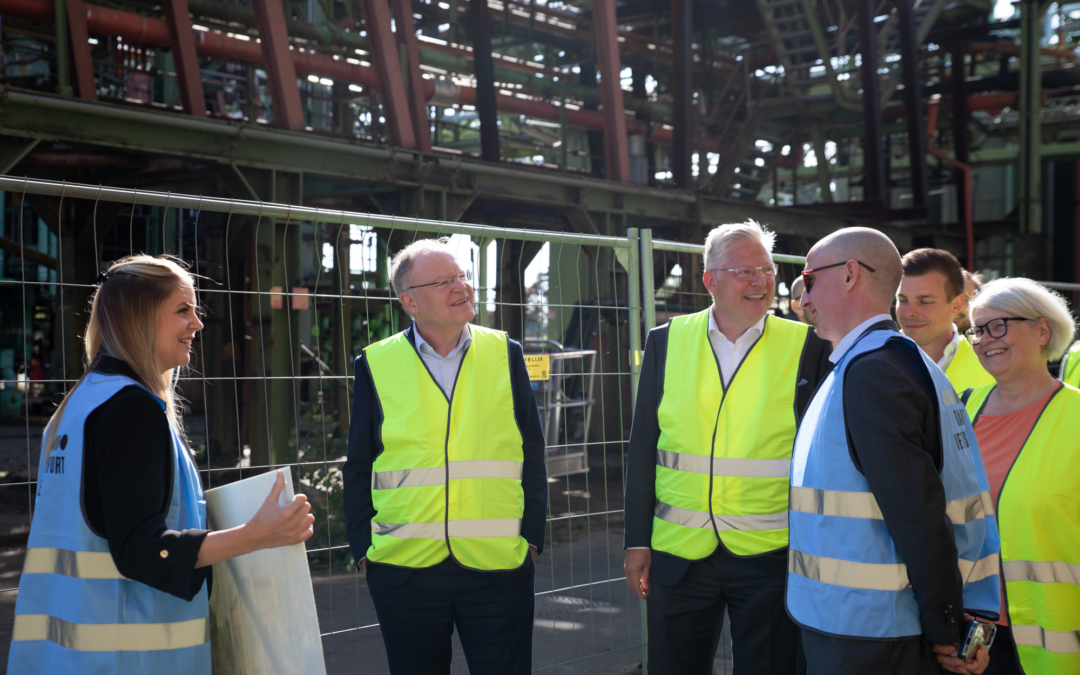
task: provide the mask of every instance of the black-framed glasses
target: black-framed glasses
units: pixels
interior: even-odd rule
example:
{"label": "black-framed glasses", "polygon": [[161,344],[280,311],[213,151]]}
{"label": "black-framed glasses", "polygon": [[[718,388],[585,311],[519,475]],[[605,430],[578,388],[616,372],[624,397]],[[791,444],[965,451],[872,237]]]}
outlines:
{"label": "black-framed glasses", "polygon": [[1037,319],[1030,319],[1022,317],[1002,317],[993,319],[981,325],[972,325],[964,334],[973,340],[981,340],[984,335],[988,334],[991,338],[998,339],[1003,337],[1007,334],[1009,321],[1037,321]]}
{"label": "black-framed glasses", "polygon": [[778,265],[775,263],[768,263],[768,264],[756,267],[752,266],[745,266],[734,268],[718,268],[710,269],[711,272],[730,272],[734,274],[739,281],[748,281],[754,278],[756,272],[760,271],[764,279],[774,279],[778,270]]}
{"label": "black-framed glasses", "polygon": [[415,285],[409,287],[409,291],[419,288],[433,286],[438,290],[443,290],[458,280],[463,283],[471,283],[472,277],[471,269],[467,271],[446,277],[436,281],[424,284]]}
{"label": "black-framed glasses", "polygon": [[[801,274],[805,287],[804,292],[810,292],[814,284],[815,278],[811,275],[824,270],[845,265],[849,261],[845,261],[804,270]],[[856,260],[857,263],[873,274],[876,270],[863,262]]]}

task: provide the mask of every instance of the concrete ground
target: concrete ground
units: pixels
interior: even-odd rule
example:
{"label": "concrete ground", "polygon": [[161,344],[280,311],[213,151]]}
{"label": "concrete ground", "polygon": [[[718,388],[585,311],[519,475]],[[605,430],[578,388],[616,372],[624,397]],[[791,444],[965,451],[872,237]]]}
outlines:
{"label": "concrete ground", "polygon": [[[549,527],[547,549],[537,563],[533,671],[553,675],[612,675],[636,672],[642,662],[641,603],[627,588],[622,572],[622,470],[617,461],[592,461],[590,473],[554,479],[550,489],[551,515],[554,519]],[[312,579],[328,673],[375,675],[389,672],[377,621],[363,573],[327,569],[325,564],[313,564]],[[0,473],[11,472],[0,476],[0,674],[6,670],[19,580],[23,562],[32,491],[25,483],[28,468],[36,474],[36,455],[27,462],[25,429],[2,429],[13,437],[0,439]],[[730,640],[726,630],[715,663],[717,675],[731,675]],[[461,647],[454,637],[454,673],[469,673]],[[34,430],[31,439],[40,435],[40,430]]]}

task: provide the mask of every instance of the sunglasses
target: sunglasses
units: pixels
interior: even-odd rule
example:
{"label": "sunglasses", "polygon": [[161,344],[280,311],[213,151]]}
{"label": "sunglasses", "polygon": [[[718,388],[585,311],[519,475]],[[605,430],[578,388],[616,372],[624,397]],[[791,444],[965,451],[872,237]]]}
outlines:
{"label": "sunglasses", "polygon": [[[804,270],[801,274],[805,285],[804,294],[811,291],[816,279],[812,275],[818,272],[828,269],[845,265],[848,261],[841,262]],[[857,263],[873,274],[876,270],[863,262],[856,260]]]}

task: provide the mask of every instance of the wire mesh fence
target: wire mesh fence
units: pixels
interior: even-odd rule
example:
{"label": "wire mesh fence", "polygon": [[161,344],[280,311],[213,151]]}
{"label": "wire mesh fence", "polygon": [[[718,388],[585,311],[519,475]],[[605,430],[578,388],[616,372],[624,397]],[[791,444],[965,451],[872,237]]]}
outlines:
{"label": "wire mesh fence", "polygon": [[[622,480],[633,396],[632,354],[642,347],[638,234],[623,238],[510,229],[325,210],[285,205],[0,178],[5,203],[0,309],[3,313],[0,353],[2,473],[0,493],[6,537],[0,588],[0,662],[5,663],[25,542],[34,507],[40,437],[50,414],[83,372],[82,336],[97,272],[129,253],[173,254],[188,262],[197,276],[205,327],[194,345],[192,364],[179,378],[186,434],[207,489],[282,466],[291,466],[316,515],[316,535],[306,544],[329,672],[386,672],[386,663],[374,609],[348,546],[340,469],[347,455],[352,359],[368,345],[407,327],[410,321],[389,290],[388,257],[418,237],[446,236],[476,281],[478,323],[505,331],[531,355],[549,361],[549,377],[533,382],[548,439],[549,507],[546,549],[537,570],[534,668],[537,672],[624,673],[642,661],[641,607],[625,586],[622,571]],[[458,648],[455,666],[465,668]]]}

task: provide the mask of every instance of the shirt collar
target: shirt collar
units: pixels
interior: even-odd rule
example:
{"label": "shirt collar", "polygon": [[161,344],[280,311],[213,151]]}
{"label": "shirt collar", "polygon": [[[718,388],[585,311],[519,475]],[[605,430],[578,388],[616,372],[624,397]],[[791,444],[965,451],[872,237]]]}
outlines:
{"label": "shirt collar", "polygon": [[878,314],[864,321],[853,329],[837,344],[829,358],[832,363],[837,363],[863,333],[872,325],[885,321],[892,321],[891,314]]}
{"label": "shirt collar", "polygon": [[952,336],[949,343],[945,347],[942,358],[937,365],[943,370],[950,364],[956,353],[960,342],[964,339],[954,324],[952,327]]}
{"label": "shirt collar", "polygon": [[[759,321],[745,331],[735,342],[744,342],[750,339],[755,339],[763,332],[764,326],[768,313],[765,313]],[[708,333],[716,332],[723,341],[731,343],[719,329],[715,321],[715,317],[713,312],[714,304],[709,309],[709,316]]]}
{"label": "shirt collar", "polygon": [[441,357],[424,339],[416,328],[415,320],[411,328],[413,333],[417,350],[422,354],[429,356],[434,356],[447,359],[455,358],[458,354],[472,342],[471,333],[468,323],[464,327],[457,346],[448,353],[446,357]]}

